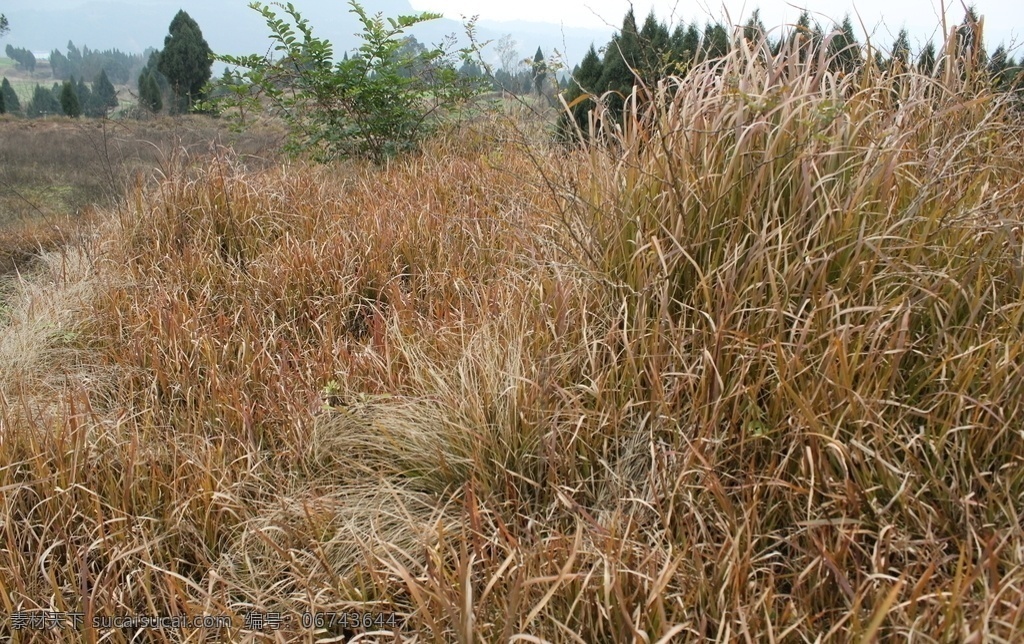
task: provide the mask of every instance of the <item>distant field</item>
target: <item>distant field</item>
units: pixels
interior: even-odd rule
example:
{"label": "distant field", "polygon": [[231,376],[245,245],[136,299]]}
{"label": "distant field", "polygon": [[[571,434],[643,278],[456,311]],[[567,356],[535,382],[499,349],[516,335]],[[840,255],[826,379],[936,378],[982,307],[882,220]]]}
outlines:
{"label": "distant field", "polygon": [[[27,119],[7,116],[0,119],[0,227],[7,221],[25,219],[42,210],[51,215],[73,215],[85,206],[106,203],[121,195],[126,180],[136,172],[150,170],[166,162],[172,152],[182,150],[203,151],[213,145],[230,147],[243,158],[272,156],[280,144],[280,132],[269,128],[252,130],[242,134],[231,133],[225,122],[203,117],[165,117],[143,121],[59,118]],[[29,204],[23,197],[30,194],[40,197]]]}
{"label": "distant field", "polygon": [[281,147],[280,132],[266,127],[241,134],[232,134],[224,122],[202,117],[161,118],[144,121],[52,118],[28,119],[6,116],[0,118],[0,275],[23,266],[42,250],[64,244],[69,224],[73,228],[94,206],[107,207],[123,195],[133,176],[145,176],[172,163],[171,159],[182,151],[203,152],[214,146],[230,147],[248,166],[260,166],[275,158],[275,151]]}

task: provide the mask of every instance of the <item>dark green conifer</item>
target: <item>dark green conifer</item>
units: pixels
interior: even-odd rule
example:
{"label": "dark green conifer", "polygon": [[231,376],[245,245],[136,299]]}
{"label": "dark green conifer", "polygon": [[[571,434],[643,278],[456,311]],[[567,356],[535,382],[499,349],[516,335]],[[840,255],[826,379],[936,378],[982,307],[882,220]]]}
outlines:
{"label": "dark green conifer", "polygon": [[532,68],[534,84],[538,95],[543,94],[543,88],[547,75],[547,64],[541,48],[539,46],[533,60]]}
{"label": "dark green conifer", "polygon": [[97,111],[101,113],[100,115],[106,115],[111,110],[115,109],[119,104],[117,96],[117,92],[104,70],[101,71],[93,82],[93,93]]}
{"label": "dark green conifer", "polygon": [[642,80],[649,86],[654,84],[658,78],[664,75],[665,68],[671,49],[671,38],[666,26],[658,22],[652,9],[639,33],[640,58],[638,71]]}
{"label": "dark green conifer", "polygon": [[595,105],[594,99],[586,97],[601,94],[599,87],[602,75],[602,64],[595,48],[592,44],[581,64],[574,70],[565,99],[570,108],[570,114],[561,114],[558,129],[560,138],[564,140],[572,140],[575,136],[574,122],[584,134],[588,132],[589,113]]}
{"label": "dark green conifer", "polygon": [[182,9],[176,14],[169,27],[169,33],[164,42],[164,48],[159,55],[157,68],[167,79],[175,98],[174,112],[188,112],[196,102],[203,99],[203,91],[212,75],[212,51],[204,38],[198,24]]}
{"label": "dark green conifer", "polygon": [[21,114],[21,106],[17,94],[6,77],[4,77],[0,86],[0,92],[3,95],[6,112],[12,114]]}
{"label": "dark green conifer", "polygon": [[901,29],[898,33],[897,37],[892,46],[888,65],[891,70],[898,73],[908,69],[910,53],[909,37],[906,29]]}
{"label": "dark green conifer", "polygon": [[718,23],[712,24],[708,23],[705,28],[702,45],[703,45],[702,58],[705,60],[714,60],[725,56],[729,50],[729,36],[724,26]]}
{"label": "dark green conifer", "polygon": [[640,55],[639,36],[633,10],[631,7],[625,16],[621,30],[613,36],[605,52],[602,68],[602,76],[599,90],[613,92],[608,98],[608,109],[616,120],[621,116],[625,100],[631,94],[635,79],[635,73]]}
{"label": "dark green conifer", "polygon": [[139,79],[139,90],[140,104],[146,109],[154,113],[159,113],[162,109],[162,98],[160,89],[152,72],[143,71]]}
{"label": "dark green conifer", "polygon": [[62,86],[60,97],[60,102],[61,108],[64,114],[72,118],[76,118],[80,116],[82,111],[74,84],[70,81],[65,81]]}
{"label": "dark green conifer", "polygon": [[[52,89],[49,90],[37,84],[34,89],[33,96],[26,107],[26,115],[33,118],[38,117],[56,115],[62,114],[62,109],[59,101]],[[60,85],[57,85],[59,94],[60,89]]]}
{"label": "dark green conifer", "polygon": [[854,32],[850,16],[846,15],[842,23],[833,27],[834,34],[829,43],[828,53],[830,68],[849,74],[855,72],[864,63],[860,47]]}

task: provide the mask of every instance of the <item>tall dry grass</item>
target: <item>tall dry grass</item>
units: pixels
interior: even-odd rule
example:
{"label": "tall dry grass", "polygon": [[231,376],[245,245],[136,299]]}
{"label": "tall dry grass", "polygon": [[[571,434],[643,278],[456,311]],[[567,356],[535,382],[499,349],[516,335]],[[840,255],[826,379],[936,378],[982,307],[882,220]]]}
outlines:
{"label": "tall dry grass", "polygon": [[[423,154],[384,168],[283,166],[250,172],[225,156],[176,163],[160,181],[140,182],[77,260],[11,286],[7,352],[31,367],[0,372],[0,593],[6,611],[71,610],[92,614],[229,614],[236,619],[231,631],[152,631],[140,637],[174,641],[256,640],[241,622],[246,611],[280,611],[294,619],[262,637],[291,641],[354,637],[357,630],[301,628],[302,612],[359,610],[396,613],[402,627],[363,635],[363,641],[535,641],[828,640],[1011,641],[1024,632],[1021,436],[1024,157],[1019,120],[1006,100],[967,76],[868,73],[840,78],[817,67],[738,51],[724,62],[663,83],[604,142],[574,150],[544,148],[499,120],[433,142]],[[65,638],[128,640],[133,633],[86,631]]]}

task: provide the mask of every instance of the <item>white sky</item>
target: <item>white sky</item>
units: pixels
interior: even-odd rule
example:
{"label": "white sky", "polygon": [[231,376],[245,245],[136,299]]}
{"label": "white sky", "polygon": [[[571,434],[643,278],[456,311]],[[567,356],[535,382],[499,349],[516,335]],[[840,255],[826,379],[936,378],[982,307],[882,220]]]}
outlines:
{"label": "white sky", "polygon": [[[872,40],[884,45],[890,43],[901,27],[906,27],[914,44],[931,37],[939,40],[942,6],[947,7],[947,20],[950,26],[960,23],[965,12],[960,0],[801,0],[637,0],[632,3],[639,23],[653,7],[659,20],[675,24],[679,19],[702,24],[711,17],[716,19],[724,15],[723,8],[734,23],[743,23],[755,7],[760,8],[762,19],[769,29],[794,22],[804,6],[826,28],[849,12],[859,37],[863,41],[863,30],[858,20],[858,14],[868,32],[875,32]],[[482,20],[527,20],[583,27],[619,27],[630,4],[629,0],[437,0],[409,0],[416,10],[441,12],[448,18],[458,19],[462,16],[479,15]],[[985,44],[990,51],[1002,41],[1008,46],[1024,44],[1024,1],[998,0],[974,0],[978,13],[985,18]]]}

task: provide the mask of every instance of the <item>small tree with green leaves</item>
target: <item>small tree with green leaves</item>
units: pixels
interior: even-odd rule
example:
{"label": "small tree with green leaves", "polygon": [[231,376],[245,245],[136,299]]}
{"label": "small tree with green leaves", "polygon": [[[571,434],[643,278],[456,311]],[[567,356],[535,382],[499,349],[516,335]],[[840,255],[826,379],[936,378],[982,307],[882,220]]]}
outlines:
{"label": "small tree with green leaves", "polygon": [[[458,74],[455,53],[443,47],[415,49],[404,46],[403,32],[416,24],[439,18],[440,14],[429,13],[385,19],[379,14],[371,16],[354,0],[349,4],[362,25],[361,44],[348,59],[336,60],[332,43],[314,35],[308,22],[291,3],[282,7],[288,19],[281,18],[269,6],[256,2],[249,5],[265,18],[277,59],[261,55],[216,57],[233,68],[235,79],[230,96],[216,100],[211,107],[234,117],[267,108],[284,119],[290,130],[288,150],[293,153],[307,152],[320,161],[356,156],[381,162],[395,154],[416,148],[420,141],[439,124],[442,114],[459,106],[478,92],[477,83]],[[473,47],[457,50],[465,60],[476,51]]]}

